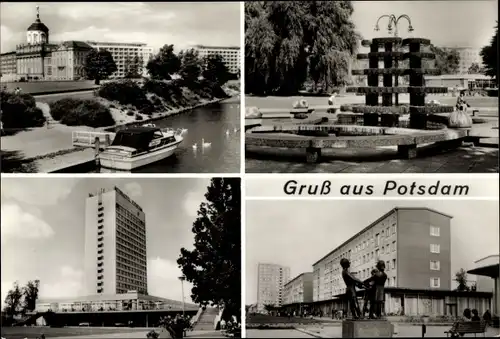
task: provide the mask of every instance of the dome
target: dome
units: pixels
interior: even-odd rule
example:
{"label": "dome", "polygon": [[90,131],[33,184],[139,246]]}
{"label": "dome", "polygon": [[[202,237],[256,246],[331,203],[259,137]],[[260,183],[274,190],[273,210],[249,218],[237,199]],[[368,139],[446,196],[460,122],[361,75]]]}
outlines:
{"label": "dome", "polygon": [[49,30],[47,26],[40,21],[40,19],[38,19],[33,23],[31,24],[27,30],[28,31],[41,31],[47,33],[48,33]]}

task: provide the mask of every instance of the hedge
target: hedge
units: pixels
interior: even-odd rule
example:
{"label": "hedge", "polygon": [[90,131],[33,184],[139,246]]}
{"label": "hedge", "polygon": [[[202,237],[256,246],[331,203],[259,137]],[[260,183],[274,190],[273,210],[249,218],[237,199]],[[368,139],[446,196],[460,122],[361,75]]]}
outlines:
{"label": "hedge", "polygon": [[416,74],[422,75],[420,74],[429,75],[439,75],[441,74],[440,70],[436,69],[426,69],[418,68],[420,69],[414,68],[415,69],[407,68],[366,68],[368,69],[352,70],[352,75],[398,75],[400,76]]}
{"label": "hedge", "polygon": [[374,87],[367,86],[363,87],[348,87],[346,91],[352,93],[375,94],[385,94],[400,93],[398,94],[405,93],[422,94],[429,93],[447,93],[448,91],[447,87],[423,87],[425,86],[419,87],[415,86],[401,87]]}
{"label": "hedge", "polygon": [[402,45],[407,45],[415,43],[418,43],[422,45],[430,45],[431,43],[432,42],[428,39],[420,38],[406,38],[402,40]]}
{"label": "hedge", "polygon": [[33,96],[29,94],[16,94],[6,91],[1,91],[0,94],[1,119],[4,129],[19,129],[39,127],[43,127],[46,121],[45,117],[40,109],[36,107],[36,102]]}
{"label": "hedge", "polygon": [[396,105],[392,106],[372,106],[361,104],[355,104],[353,105],[341,105],[339,109],[343,112],[363,113],[390,114],[397,114],[401,115],[410,113],[410,106],[412,113],[430,114],[441,113],[449,113],[453,112],[454,106],[431,104],[427,104],[424,106],[411,106],[407,104]]}
{"label": "hedge", "polygon": [[109,108],[92,99],[83,100],[81,99],[66,98],[50,103],[50,112],[53,118],[63,124],[70,126],[76,126],[103,127],[111,126],[115,124],[115,122],[110,112]]}

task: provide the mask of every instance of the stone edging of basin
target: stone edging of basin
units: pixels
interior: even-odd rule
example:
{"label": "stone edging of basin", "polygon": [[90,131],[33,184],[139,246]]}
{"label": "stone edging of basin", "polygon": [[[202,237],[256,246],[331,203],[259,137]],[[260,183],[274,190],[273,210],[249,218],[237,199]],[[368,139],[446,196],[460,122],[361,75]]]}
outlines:
{"label": "stone edging of basin", "polygon": [[193,106],[184,107],[169,111],[162,114],[158,116],[138,121],[134,121],[126,123],[116,125],[112,126],[98,128],[98,130],[102,130],[106,132],[114,132],[117,128],[129,126],[142,125],[149,122],[159,120],[168,117],[184,113],[187,111],[201,107],[207,106],[216,103],[232,98],[230,97],[227,98],[218,98],[205,102],[200,103]]}

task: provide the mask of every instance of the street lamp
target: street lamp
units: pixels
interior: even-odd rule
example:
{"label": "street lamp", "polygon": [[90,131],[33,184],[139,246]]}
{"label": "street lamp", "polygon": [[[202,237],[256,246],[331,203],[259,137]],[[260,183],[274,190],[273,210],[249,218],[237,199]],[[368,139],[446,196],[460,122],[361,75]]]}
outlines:
{"label": "street lamp", "polygon": [[411,20],[408,15],[404,14],[397,17],[393,14],[389,15],[383,15],[379,17],[377,21],[374,29],[375,31],[379,31],[380,29],[378,24],[379,24],[380,19],[388,17],[389,19],[388,27],[387,27],[389,34],[392,34],[393,26],[394,24],[394,36],[397,37],[398,35],[398,28],[397,26],[400,20],[401,19],[405,19],[409,22],[408,32],[412,32],[415,30],[414,29],[411,23]]}
{"label": "street lamp", "polygon": [[179,279],[181,282],[182,298],[182,310],[183,318],[185,315],[185,309],[184,292],[184,285],[183,285],[185,278],[185,276],[180,276]]}

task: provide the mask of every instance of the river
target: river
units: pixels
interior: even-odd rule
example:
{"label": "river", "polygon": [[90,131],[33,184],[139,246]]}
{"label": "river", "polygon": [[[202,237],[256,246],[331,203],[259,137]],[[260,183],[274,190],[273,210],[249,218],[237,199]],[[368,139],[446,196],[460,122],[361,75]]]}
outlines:
{"label": "river", "polygon": [[[173,156],[161,161],[140,168],[133,171],[139,173],[240,173],[240,103],[239,98],[232,98],[222,102],[200,107],[187,112],[154,121],[157,127],[184,128],[188,130],[180,147]],[[209,148],[201,148],[202,138],[205,142],[212,143]],[[110,173],[109,169],[100,169],[92,172]],[[196,142],[198,146],[196,150],[192,146]]]}

